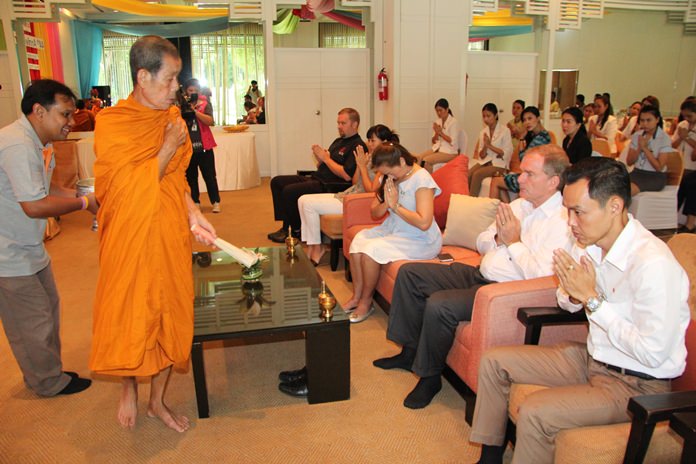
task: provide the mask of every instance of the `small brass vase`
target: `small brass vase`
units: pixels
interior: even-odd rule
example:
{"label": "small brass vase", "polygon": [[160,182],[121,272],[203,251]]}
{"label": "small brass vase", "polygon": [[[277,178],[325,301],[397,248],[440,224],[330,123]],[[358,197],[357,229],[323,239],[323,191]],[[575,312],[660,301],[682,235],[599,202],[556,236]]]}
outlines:
{"label": "small brass vase", "polygon": [[337,302],[336,298],[326,291],[325,281],[322,281],[322,289],[317,298],[319,305],[321,309],[320,318],[325,321],[329,321],[333,316],[333,310],[336,306]]}

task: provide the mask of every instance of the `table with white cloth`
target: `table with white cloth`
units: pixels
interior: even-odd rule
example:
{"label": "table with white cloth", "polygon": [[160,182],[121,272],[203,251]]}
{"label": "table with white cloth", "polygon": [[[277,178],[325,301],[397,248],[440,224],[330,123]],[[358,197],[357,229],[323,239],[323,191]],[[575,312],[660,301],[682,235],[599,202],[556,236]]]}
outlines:
{"label": "table with white cloth", "polygon": [[[255,142],[255,133],[248,131],[237,133],[225,132],[222,128],[218,126],[211,128],[217,145],[214,149],[217,180],[219,191],[225,191],[251,188],[260,185],[260,177]],[[95,159],[93,132],[76,132],[69,135],[69,139],[77,139],[78,173],[80,179],[93,177],[93,167]],[[201,192],[206,192],[205,184],[199,172],[199,187]]]}

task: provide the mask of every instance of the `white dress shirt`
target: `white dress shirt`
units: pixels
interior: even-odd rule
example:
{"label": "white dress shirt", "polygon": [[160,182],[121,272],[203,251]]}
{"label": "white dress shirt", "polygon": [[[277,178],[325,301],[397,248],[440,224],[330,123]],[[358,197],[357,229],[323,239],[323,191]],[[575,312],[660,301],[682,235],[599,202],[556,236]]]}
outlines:
{"label": "white dress shirt", "polygon": [[[659,378],[675,378],[683,373],[686,363],[685,331],[690,321],[690,310],[687,303],[689,292],[688,277],[665,243],[643,227],[639,222],[629,215],[629,221],[604,258],[599,247],[592,245],[584,249],[574,246],[571,254],[578,263],[581,255],[589,256],[596,273],[596,291],[607,298],[594,313],[588,313],[589,327],[587,346],[589,354],[597,361],[640,372]],[[572,304],[566,292],[560,286],[557,292],[558,302],[561,307],[572,312],[580,310],[583,306]]]}
{"label": "white dress shirt", "polygon": [[560,248],[570,251],[573,239],[567,224],[567,210],[562,204],[562,194],[557,192],[544,203],[535,209],[529,201],[520,198],[510,203],[513,213],[521,222],[520,241],[508,246],[496,244],[495,237],[497,230],[495,221],[477,237],[477,249],[483,256],[479,270],[486,279],[498,282],[528,279],[552,275],[553,271],[552,259],[554,250]]}
{"label": "white dress shirt", "polygon": [[[693,147],[683,140],[679,145],[678,148],[681,152],[683,156],[685,170],[696,170],[696,161],[692,160]],[[681,128],[689,130],[687,138],[692,140],[696,140],[696,127],[690,128],[688,121],[684,120],[679,123],[672,137],[672,142],[679,140],[678,130]]]}
{"label": "white dress shirt", "polygon": [[[616,118],[610,114],[607,119],[604,125],[600,129],[597,114],[590,117],[588,124],[588,128],[593,120],[594,121],[598,130],[599,130],[606,139],[609,145],[611,153],[616,153],[617,149],[616,144],[616,136],[618,129],[618,124]],[[590,138],[593,140],[597,139],[593,133]]]}
{"label": "white dress shirt", "polygon": [[[513,151],[512,138],[509,128],[498,121],[491,137],[489,126],[484,127],[479,134],[478,143],[479,150],[481,150],[479,157],[478,163],[482,165],[491,162],[493,166],[504,168],[508,168]],[[484,135],[489,135],[492,145],[499,149],[503,150],[503,155],[501,159],[497,153],[489,149],[484,150]]]}
{"label": "white dress shirt", "polygon": [[432,152],[439,152],[449,154],[459,154],[459,143],[458,139],[459,135],[459,129],[457,120],[452,115],[448,115],[443,125],[442,120],[438,118],[435,122],[437,125],[442,127],[445,134],[452,139],[450,144],[441,137],[440,136],[432,147]]}

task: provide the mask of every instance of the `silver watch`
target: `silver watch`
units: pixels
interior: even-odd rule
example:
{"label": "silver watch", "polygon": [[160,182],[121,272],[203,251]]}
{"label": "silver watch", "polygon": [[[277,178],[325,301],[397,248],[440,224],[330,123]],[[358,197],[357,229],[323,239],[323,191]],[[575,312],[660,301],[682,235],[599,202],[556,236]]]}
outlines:
{"label": "silver watch", "polygon": [[590,297],[585,304],[585,308],[592,313],[598,310],[601,305],[605,300],[605,299],[604,295],[600,293],[597,297]]}

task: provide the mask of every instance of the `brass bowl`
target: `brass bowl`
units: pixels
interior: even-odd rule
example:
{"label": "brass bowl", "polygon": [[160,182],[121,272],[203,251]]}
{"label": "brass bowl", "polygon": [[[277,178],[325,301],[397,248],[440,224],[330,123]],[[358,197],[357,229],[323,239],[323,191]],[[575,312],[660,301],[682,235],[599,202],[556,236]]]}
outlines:
{"label": "brass bowl", "polygon": [[243,132],[249,129],[249,125],[245,125],[241,124],[243,125],[237,125],[223,126],[222,129],[227,132],[237,133],[242,132]]}

